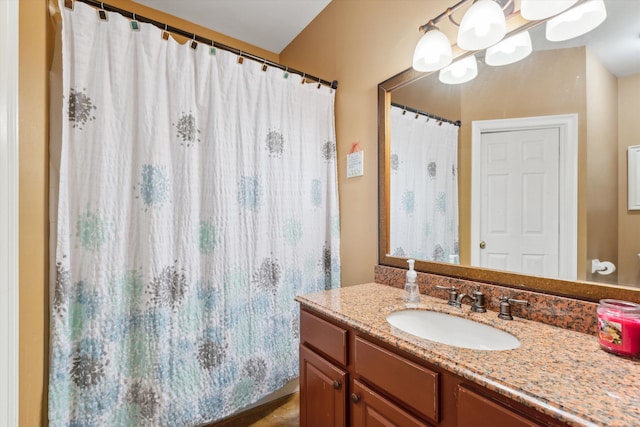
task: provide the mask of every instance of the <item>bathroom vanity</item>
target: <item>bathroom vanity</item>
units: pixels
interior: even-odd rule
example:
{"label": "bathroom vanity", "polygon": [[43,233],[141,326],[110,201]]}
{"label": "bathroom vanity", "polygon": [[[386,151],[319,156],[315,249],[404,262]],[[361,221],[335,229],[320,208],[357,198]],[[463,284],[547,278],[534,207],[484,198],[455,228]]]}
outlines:
{"label": "bathroom vanity", "polygon": [[414,309],[435,311],[460,316],[507,332],[520,339],[520,347],[502,351],[475,350],[447,345],[419,338],[390,326],[386,319],[389,314],[406,309],[398,288],[372,283],[297,297],[300,306],[300,426],[358,426],[373,425],[461,427],[466,426],[631,426],[640,423],[640,362],[608,354],[600,350],[596,337],[523,319],[499,320],[496,312],[471,313],[468,305],[458,308],[448,306],[445,300],[424,296]]}

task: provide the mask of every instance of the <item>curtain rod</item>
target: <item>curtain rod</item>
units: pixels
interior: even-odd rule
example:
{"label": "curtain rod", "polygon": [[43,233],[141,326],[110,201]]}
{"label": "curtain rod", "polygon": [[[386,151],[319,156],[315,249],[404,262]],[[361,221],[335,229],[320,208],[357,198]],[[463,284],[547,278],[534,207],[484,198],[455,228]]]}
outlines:
{"label": "curtain rod", "polygon": [[396,103],[391,102],[391,106],[392,106],[417,114],[426,116],[427,117],[432,118],[440,122],[444,122],[452,124],[459,127],[461,126],[461,120],[453,121],[434,114],[429,113],[410,107]]}
{"label": "curtain rod", "polygon": [[250,59],[272,67],[278,68],[288,73],[298,74],[307,80],[311,80],[334,89],[338,87],[338,80],[328,81],[292,68],[243,51],[214,41],[214,40],[203,37],[163,23],[100,1],[92,0],[64,0],[65,7],[73,9],[73,2],[78,1],[99,9],[105,10],[118,13],[130,19],[134,19],[138,21],[151,24],[165,31],[179,35],[208,45],[212,47],[230,52],[240,56],[240,57]]}

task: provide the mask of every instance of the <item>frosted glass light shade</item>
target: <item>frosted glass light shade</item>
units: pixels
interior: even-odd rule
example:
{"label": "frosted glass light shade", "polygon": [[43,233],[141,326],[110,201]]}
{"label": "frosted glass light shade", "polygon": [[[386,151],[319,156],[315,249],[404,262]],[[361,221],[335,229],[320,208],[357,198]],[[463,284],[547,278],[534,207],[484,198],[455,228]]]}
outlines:
{"label": "frosted glass light shade", "polygon": [[430,29],[420,39],[414,51],[412,66],[415,70],[423,72],[434,71],[441,69],[451,63],[452,59],[452,52],[451,45],[448,39],[443,33],[436,29]]}
{"label": "frosted glass light shade", "polygon": [[521,9],[520,13],[522,17],[528,20],[540,20],[548,18],[558,14],[566,10],[575,4],[579,0],[521,0]]}
{"label": "frosted glass light shade", "polygon": [[491,47],[486,50],[485,62],[489,65],[494,66],[499,66],[513,63],[523,59],[529,55],[532,51],[532,42],[528,31],[524,31],[508,38]]}
{"label": "frosted glass light shade", "polygon": [[562,41],[574,38],[584,34],[592,30],[601,24],[607,18],[606,9],[603,0],[589,0],[547,21],[546,26],[546,38],[550,41]]}
{"label": "frosted glass light shade", "polygon": [[475,55],[471,55],[469,56],[457,61],[440,71],[439,75],[439,79],[442,83],[449,84],[459,84],[467,82],[475,78],[478,74],[477,63]]}
{"label": "frosted glass light shade", "polygon": [[494,0],[479,0],[471,6],[463,16],[458,33],[457,39],[457,43],[460,48],[471,51],[484,49],[497,43],[503,38],[506,32],[506,23],[504,13],[501,7]]}

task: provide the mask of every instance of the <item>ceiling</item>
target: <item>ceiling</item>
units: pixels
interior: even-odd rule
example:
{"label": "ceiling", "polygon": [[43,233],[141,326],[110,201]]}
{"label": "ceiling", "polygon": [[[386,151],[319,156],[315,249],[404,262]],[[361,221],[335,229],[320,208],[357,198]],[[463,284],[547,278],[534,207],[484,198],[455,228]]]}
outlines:
{"label": "ceiling", "polygon": [[278,54],[323,10],[332,0],[135,0],[136,2],[170,14],[269,51]]}
{"label": "ceiling", "polygon": [[[139,0],[137,2],[206,27],[277,54],[279,54],[332,0]],[[585,44],[615,76],[621,77],[640,72],[640,0],[605,0],[608,16],[604,23],[594,30],[581,37],[562,43],[549,42],[545,40],[543,26],[539,26],[531,32],[535,49],[552,49],[560,47],[572,47]]]}

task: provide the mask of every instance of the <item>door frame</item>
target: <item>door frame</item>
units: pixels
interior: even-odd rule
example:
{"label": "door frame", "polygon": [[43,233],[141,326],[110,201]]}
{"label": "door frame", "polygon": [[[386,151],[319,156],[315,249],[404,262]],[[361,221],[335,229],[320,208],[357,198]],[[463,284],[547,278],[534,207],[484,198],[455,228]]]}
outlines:
{"label": "door frame", "polygon": [[7,65],[0,68],[0,233],[3,237],[0,241],[0,425],[13,427],[18,426],[19,350],[19,334],[18,227],[19,218],[18,195],[19,186],[18,169],[18,65],[19,9],[18,0],[0,1],[0,62]]}
{"label": "door frame", "polygon": [[480,218],[472,213],[480,211],[480,199],[479,194],[481,174],[480,169],[480,148],[482,133],[503,131],[532,130],[543,128],[558,128],[560,137],[559,174],[559,279],[570,280],[577,280],[577,274],[578,188],[578,114],[568,114],[564,115],[556,115],[503,119],[472,121],[471,147],[472,153],[471,200],[471,266],[479,266],[479,253],[473,248],[478,248],[480,243]]}

